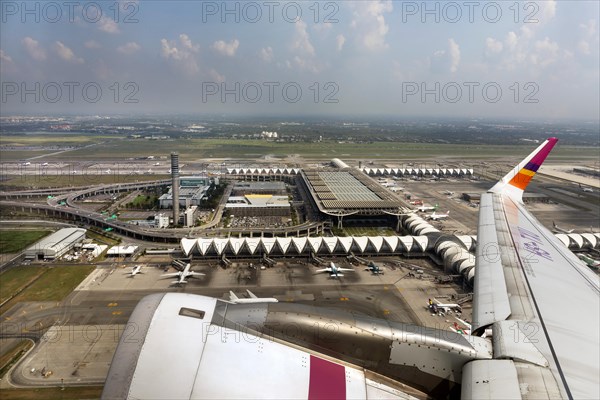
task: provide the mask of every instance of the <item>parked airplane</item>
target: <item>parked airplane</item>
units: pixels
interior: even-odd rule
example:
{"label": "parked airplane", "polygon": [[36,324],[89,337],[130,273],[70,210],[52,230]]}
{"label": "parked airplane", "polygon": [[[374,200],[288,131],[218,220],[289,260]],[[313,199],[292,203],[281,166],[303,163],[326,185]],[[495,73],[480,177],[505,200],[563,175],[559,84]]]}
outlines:
{"label": "parked airplane", "polygon": [[423,212],[436,210],[438,208],[438,204],[434,205],[436,206],[425,206],[423,205],[417,208],[418,211]]}
{"label": "parked airplane", "polygon": [[242,304],[265,303],[275,303],[279,301],[275,298],[260,298],[255,295],[249,290],[247,288],[246,292],[247,291],[249,298],[240,298],[234,294],[233,290],[229,292],[231,302],[237,304]]}
{"label": "parked airplane", "polygon": [[384,272],[382,268],[381,268],[371,261],[365,270],[371,271],[372,274],[376,275],[380,274],[384,274]]}
{"label": "parked airplane", "polygon": [[330,262],[330,266],[326,268],[317,270],[316,273],[328,272],[332,278],[336,278],[344,276],[344,275],[339,272],[350,271],[354,272],[354,270],[350,268],[340,268],[336,266],[333,262]]}
{"label": "parked airplane", "polygon": [[573,232],[575,230],[573,229],[567,230],[559,227],[558,224],[557,226],[553,220],[553,231],[557,233],[562,233],[569,234]]}
{"label": "parked airplane", "polygon": [[453,312],[451,311],[462,313],[462,309],[460,305],[455,303],[442,303],[438,300],[434,298],[433,301],[430,298],[428,301],[428,307],[433,311],[437,313],[440,310],[446,314]]}
{"label": "parked airplane", "polygon": [[142,267],[141,265],[137,265],[133,267],[131,271],[127,273],[128,276],[133,277],[138,274],[143,272],[141,271]]}
{"label": "parked airplane", "polygon": [[590,187],[586,186],[582,186],[580,183],[579,186],[584,192],[594,192],[594,190]]}
{"label": "parked airplane", "polygon": [[44,162],[44,164],[43,162],[41,166],[44,167],[50,165],[46,162]]}
{"label": "parked airplane", "polygon": [[29,162],[25,162],[21,164],[23,165],[21,166],[28,166],[32,164]]}
{"label": "parked airplane", "polygon": [[449,196],[451,196],[455,194],[455,192],[447,190],[445,190],[444,193],[445,194]]}
{"label": "parked airplane", "polygon": [[206,274],[191,271],[191,264],[187,263],[184,269],[181,271],[175,273],[171,273],[160,275],[163,277],[178,277],[179,279],[175,281],[171,282],[174,284],[183,284],[187,283],[186,278],[191,277],[196,277],[203,276]]}
{"label": "parked airplane", "polygon": [[437,214],[436,215],[435,210],[432,214],[427,217],[427,219],[436,221],[439,220],[445,219],[449,217],[449,211],[448,211],[444,214]]}

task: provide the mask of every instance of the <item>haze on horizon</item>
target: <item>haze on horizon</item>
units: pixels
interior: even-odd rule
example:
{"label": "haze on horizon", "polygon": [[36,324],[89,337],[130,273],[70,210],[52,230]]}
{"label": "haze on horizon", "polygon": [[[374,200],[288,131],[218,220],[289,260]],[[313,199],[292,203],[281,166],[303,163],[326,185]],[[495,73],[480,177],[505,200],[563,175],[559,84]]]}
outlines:
{"label": "haze on horizon", "polygon": [[2,2],[0,48],[3,116],[15,114],[75,114],[96,115],[191,114],[293,116],[413,116],[503,119],[558,119],[600,121],[599,3],[595,1],[434,2],[404,1],[283,2],[119,1],[98,3],[102,8],[76,1],[71,9],[60,2]]}

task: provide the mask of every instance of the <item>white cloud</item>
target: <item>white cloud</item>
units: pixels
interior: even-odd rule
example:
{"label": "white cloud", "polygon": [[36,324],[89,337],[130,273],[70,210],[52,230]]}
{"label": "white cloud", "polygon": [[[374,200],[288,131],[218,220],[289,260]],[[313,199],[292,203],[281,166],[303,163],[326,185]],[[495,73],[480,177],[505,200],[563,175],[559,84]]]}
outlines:
{"label": "white cloud", "polygon": [[589,55],[591,54],[590,44],[586,41],[584,40],[580,40],[577,46],[578,49],[582,54]]}
{"label": "white cloud", "polygon": [[385,13],[389,13],[393,11],[393,5],[391,0],[385,0],[381,1],[361,1],[349,3],[354,10],[351,25],[356,31],[357,36],[365,47],[369,50],[380,50],[385,49],[389,46],[385,41],[386,36],[389,31],[389,27],[385,20]]}
{"label": "white cloud", "polygon": [[536,52],[531,55],[531,62],[534,64],[538,64],[543,67],[545,67],[557,61],[559,53],[559,47],[557,43],[551,41],[547,36],[541,41],[536,41],[534,47]]}
{"label": "white cloud", "polygon": [[221,40],[214,42],[211,47],[219,53],[226,56],[233,57],[238,49],[240,42],[236,39],[228,42]]}
{"label": "white cloud", "polygon": [[451,37],[448,41],[449,45],[450,67],[450,71],[452,72],[456,72],[460,63],[460,59],[461,57],[459,45],[454,41]]}
{"label": "white cloud", "polygon": [[194,45],[191,40],[187,34],[180,34],[179,37],[181,43],[183,47],[193,52],[197,52],[199,49],[199,44]]}
{"label": "white cloud", "polygon": [[4,52],[1,48],[0,50],[0,60],[7,63],[12,63],[12,58],[6,54]]}
{"label": "white cloud", "polygon": [[38,61],[42,61],[46,59],[46,53],[44,49],[40,46],[38,41],[30,37],[26,37],[21,41],[30,56],[34,59]]}
{"label": "white cloud", "polygon": [[448,41],[448,50],[439,50],[435,51],[431,60],[431,66],[433,71],[443,73],[447,72],[448,70],[453,73],[457,71],[460,63],[461,54],[459,45],[454,41],[451,37]]}
{"label": "white cloud", "polygon": [[486,55],[498,54],[502,51],[504,46],[503,45],[501,41],[488,37],[486,40]]}
{"label": "white cloud", "polygon": [[341,51],[342,50],[345,43],[346,39],[343,34],[339,34],[336,38],[336,45],[337,51]]}
{"label": "white cloud", "polygon": [[97,42],[93,40],[89,40],[84,43],[84,46],[89,49],[95,49],[103,47]]}
{"label": "white cloud", "polygon": [[100,18],[101,19],[97,22],[98,24],[98,29],[99,29],[104,32],[108,33],[115,34],[120,32],[118,25],[112,18],[105,16],[104,16]]}
{"label": "white cloud", "polygon": [[597,23],[595,19],[590,19],[587,23],[583,23],[579,25],[579,26],[583,33],[585,37],[590,38],[596,33],[596,27]]}
{"label": "white cloud", "polygon": [[61,42],[57,40],[54,45],[54,49],[61,59],[68,62],[80,64],[84,63],[83,58],[77,57],[72,50]]}
{"label": "white cloud", "polygon": [[179,44],[175,41],[170,41],[165,38],[161,39],[161,56],[168,60],[172,60],[184,70],[188,75],[194,75],[200,71],[194,55],[199,51],[199,45],[194,45],[190,39],[186,34],[179,34]]}
{"label": "white cloud", "polygon": [[225,82],[226,78],[225,76],[221,74],[217,71],[215,69],[211,69],[208,73],[208,74],[213,81],[217,83],[220,83]]}
{"label": "white cloud", "polygon": [[292,44],[292,49],[297,50],[306,55],[310,55],[311,56],[315,55],[315,51],[314,47],[311,42],[309,35],[307,31],[307,25],[304,21],[300,20],[295,24],[295,33],[294,38]]}
{"label": "white cloud", "polygon": [[269,46],[270,47],[263,48],[261,49],[260,54],[261,59],[266,62],[271,62],[273,59],[273,49]]}
{"label": "white cloud", "polygon": [[129,42],[121,46],[117,47],[117,51],[123,54],[131,54],[140,50],[141,48],[142,47],[135,42]]}

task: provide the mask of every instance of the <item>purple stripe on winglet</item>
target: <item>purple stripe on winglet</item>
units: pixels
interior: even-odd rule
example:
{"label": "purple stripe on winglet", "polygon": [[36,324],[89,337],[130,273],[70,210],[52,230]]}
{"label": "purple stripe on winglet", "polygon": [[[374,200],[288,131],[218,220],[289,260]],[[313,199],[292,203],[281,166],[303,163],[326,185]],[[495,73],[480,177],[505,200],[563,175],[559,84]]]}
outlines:
{"label": "purple stripe on winglet", "polygon": [[550,152],[558,140],[557,138],[547,138],[548,143],[526,164],[525,168],[531,171],[536,172],[541,165],[547,157]]}

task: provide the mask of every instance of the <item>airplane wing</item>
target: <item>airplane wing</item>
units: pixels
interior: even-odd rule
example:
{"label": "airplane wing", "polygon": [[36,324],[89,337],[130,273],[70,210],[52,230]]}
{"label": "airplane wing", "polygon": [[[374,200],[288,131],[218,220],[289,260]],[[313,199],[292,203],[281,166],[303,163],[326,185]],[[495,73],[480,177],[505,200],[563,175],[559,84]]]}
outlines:
{"label": "airplane wing", "polygon": [[350,268],[338,268],[338,271],[354,271],[354,269]]}
{"label": "airplane wing", "polygon": [[324,269],[319,269],[314,272],[318,273],[326,272],[330,272],[332,271],[331,268],[322,268]]}
{"label": "airplane wing", "polygon": [[174,273],[162,274],[161,277],[173,277],[180,276],[180,272],[178,272]]}
{"label": "airplane wing", "polygon": [[191,271],[186,275],[189,276],[197,276],[197,277],[201,276],[205,276],[205,274],[204,273],[194,272],[195,271]]}
{"label": "airplane wing", "polygon": [[480,333],[491,326],[493,333],[494,359],[469,362],[463,370],[463,398],[514,398],[600,398],[600,286],[598,277],[578,262],[577,258],[528,212],[522,201],[523,191],[556,142],[556,138],[549,138],[512,171],[481,197],[473,306],[473,331]]}
{"label": "airplane wing", "polygon": [[257,298],[257,296],[253,294],[250,290],[246,289],[248,290],[246,290],[250,298]]}

